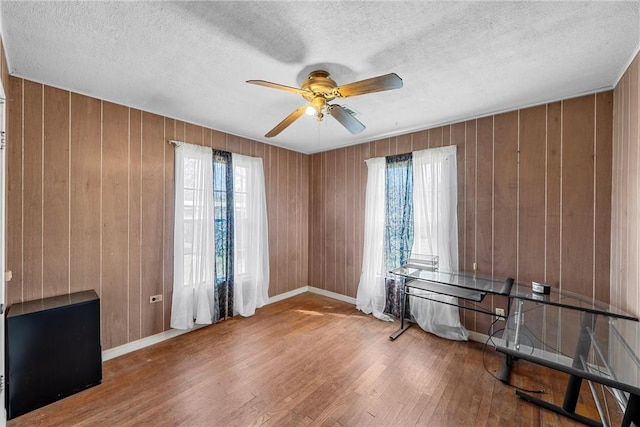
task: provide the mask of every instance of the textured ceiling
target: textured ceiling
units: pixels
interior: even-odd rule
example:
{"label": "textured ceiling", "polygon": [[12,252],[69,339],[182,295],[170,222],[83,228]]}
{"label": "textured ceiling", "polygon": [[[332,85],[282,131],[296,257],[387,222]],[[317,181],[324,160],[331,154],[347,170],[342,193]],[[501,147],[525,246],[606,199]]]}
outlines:
{"label": "textured ceiling", "polygon": [[[521,107],[612,88],[637,51],[640,39],[640,2],[373,2],[351,1],[177,2],[0,2],[2,33],[11,74],[51,85],[306,153],[317,152]],[[267,139],[263,135],[305,101],[299,95],[244,83],[250,79],[261,79],[298,87],[311,69],[327,69],[339,85],[392,72],[404,79],[403,89],[338,100],[358,113],[357,117],[368,129],[354,137],[330,116],[321,122],[305,115],[275,138]]]}

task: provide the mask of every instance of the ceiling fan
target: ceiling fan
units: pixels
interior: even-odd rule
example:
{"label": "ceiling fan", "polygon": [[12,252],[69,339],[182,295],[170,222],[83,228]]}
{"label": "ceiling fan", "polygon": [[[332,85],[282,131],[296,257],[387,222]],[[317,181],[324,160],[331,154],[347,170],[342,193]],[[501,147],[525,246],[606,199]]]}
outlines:
{"label": "ceiling fan", "polygon": [[264,136],[268,138],[276,136],[295,121],[303,114],[315,115],[318,121],[321,121],[326,113],[332,116],[348,130],[353,134],[358,134],[364,130],[365,126],[346,109],[340,105],[327,103],[337,98],[341,98],[401,88],[403,84],[402,80],[395,72],[339,86],[335,82],[327,71],[321,70],[311,71],[300,88],[283,85],[262,80],[248,80],[247,83],[283,90],[299,94],[310,103],[295,110]]}

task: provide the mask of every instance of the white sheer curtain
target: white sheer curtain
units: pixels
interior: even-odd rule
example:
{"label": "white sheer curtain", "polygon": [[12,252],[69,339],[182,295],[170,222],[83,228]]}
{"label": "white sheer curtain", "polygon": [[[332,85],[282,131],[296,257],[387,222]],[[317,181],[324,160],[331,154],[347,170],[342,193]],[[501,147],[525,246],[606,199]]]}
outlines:
{"label": "white sheer curtain", "polygon": [[367,314],[373,314],[376,318],[387,321],[393,321],[391,317],[383,313],[385,305],[385,298],[384,244],[385,206],[385,174],[386,162],[385,158],[374,158],[366,160],[368,171],[365,206],[365,228],[363,258],[363,262],[360,280],[358,287],[356,301],[356,308]]}
{"label": "white sheer curtain", "polygon": [[234,194],[234,311],[243,316],[249,316],[254,314],[256,309],[266,304],[268,299],[269,273],[268,225],[267,220],[264,174],[262,159],[236,154],[232,154]]}
{"label": "white sheer curtain", "polygon": [[[414,245],[411,253],[439,255],[439,271],[458,271],[457,182],[456,146],[443,147],[413,152],[414,189],[413,205],[414,211]],[[459,309],[453,306],[419,298],[411,298],[411,314],[424,330],[445,338],[459,340],[468,340],[468,333],[460,322]],[[428,297],[457,305],[457,298],[432,294]]]}
{"label": "white sheer curtain", "polygon": [[175,156],[175,188],[174,227],[174,274],[171,319],[171,327],[178,329],[189,329],[194,327],[194,322],[200,324],[212,324],[213,314],[214,261],[215,257],[212,178],[213,174],[212,159],[212,152],[210,148],[183,143],[176,147]]}

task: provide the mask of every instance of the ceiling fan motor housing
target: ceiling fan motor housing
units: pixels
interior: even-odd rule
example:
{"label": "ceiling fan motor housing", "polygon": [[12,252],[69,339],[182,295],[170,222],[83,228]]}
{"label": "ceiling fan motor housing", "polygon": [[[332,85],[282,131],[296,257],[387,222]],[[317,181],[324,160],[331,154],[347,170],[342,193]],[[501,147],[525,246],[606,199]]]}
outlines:
{"label": "ceiling fan motor housing", "polygon": [[336,82],[330,78],[330,74],[326,71],[322,70],[311,71],[308,77],[301,85],[301,89],[313,92],[309,94],[302,95],[307,101],[312,102],[316,97],[320,96],[327,101],[331,101],[336,97],[335,90],[337,86]]}

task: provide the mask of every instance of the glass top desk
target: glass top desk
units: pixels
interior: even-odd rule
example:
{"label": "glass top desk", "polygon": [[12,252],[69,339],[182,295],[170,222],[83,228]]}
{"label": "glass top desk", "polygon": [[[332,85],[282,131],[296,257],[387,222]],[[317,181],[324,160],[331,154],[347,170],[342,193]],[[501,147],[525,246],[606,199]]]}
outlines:
{"label": "glass top desk", "polygon": [[583,379],[588,381],[601,417],[602,422],[606,424],[602,406],[594,392],[593,382],[611,387],[617,400],[627,404],[622,426],[628,426],[633,422],[640,426],[640,361],[636,353],[640,346],[640,324],[637,317],[623,312],[611,306],[574,293],[552,289],[549,295],[534,294],[528,285],[513,285],[511,292],[511,309],[502,338],[496,340],[496,350],[514,358],[525,360],[569,374],[562,408],[517,390],[516,394],[522,398],[549,410],[556,412],[588,425],[598,426],[603,424],[574,413]]}
{"label": "glass top desk", "polygon": [[[433,294],[451,296],[474,302],[481,302],[487,294],[509,296],[514,280],[510,278],[504,279],[497,279],[492,277],[470,273],[458,272],[435,271],[412,266],[406,265],[390,271],[391,274],[400,277],[404,283],[402,285],[401,314],[406,312],[407,297],[416,297],[435,301],[441,303],[487,314],[494,315],[492,311],[479,306],[466,306],[445,302],[435,298]],[[410,325],[402,314],[400,329],[393,334],[389,339],[394,340],[404,332]]]}

